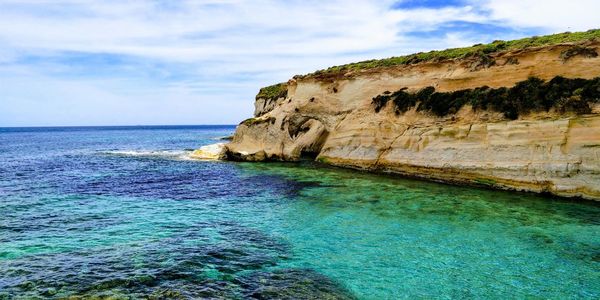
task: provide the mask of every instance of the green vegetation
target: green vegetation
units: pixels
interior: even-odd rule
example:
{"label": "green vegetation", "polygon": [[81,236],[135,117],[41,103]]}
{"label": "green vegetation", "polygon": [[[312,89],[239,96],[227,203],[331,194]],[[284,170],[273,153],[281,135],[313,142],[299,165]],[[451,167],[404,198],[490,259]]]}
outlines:
{"label": "green vegetation", "polygon": [[519,115],[535,111],[547,111],[553,108],[560,112],[574,112],[578,114],[591,113],[590,103],[600,103],[600,77],[589,80],[585,79],[570,79],[558,76],[547,82],[535,77],[519,82],[511,88],[490,88],[486,86],[470,89],[459,90],[451,92],[436,92],[434,87],[426,87],[415,93],[408,93],[405,88],[393,93],[387,91],[373,98],[372,102],[375,108],[375,112],[379,112],[391,100],[394,105],[395,114],[400,114],[416,106],[418,111],[428,111],[438,116],[443,116],[456,113],[464,104],[470,104],[474,109],[489,110],[501,112],[509,119],[517,119]]}
{"label": "green vegetation", "polygon": [[318,157],[317,160],[318,162],[326,164],[329,163],[329,159],[325,157]]}
{"label": "green vegetation", "polygon": [[573,57],[578,56],[583,56],[589,58],[597,57],[598,55],[595,49],[586,47],[579,46],[575,46],[562,52],[560,56],[563,60],[564,61],[566,61]]}
{"label": "green vegetation", "polygon": [[276,120],[277,119],[273,117],[263,118],[259,118],[261,117],[257,118],[250,118],[245,120],[240,123],[241,124],[248,126],[255,125],[253,124],[258,124],[270,122],[272,124],[274,124]]}
{"label": "green vegetation", "polygon": [[492,179],[482,178],[476,178],[478,179],[474,179],[474,182],[478,184],[490,186],[496,185],[497,182],[496,181]]}
{"label": "green vegetation", "polygon": [[[491,63],[489,54],[496,53],[502,51],[518,50],[527,48],[552,45],[564,43],[573,43],[596,39],[600,39],[600,28],[583,32],[568,32],[543,36],[539,36],[510,41],[504,41],[498,40],[488,44],[479,44],[469,47],[448,49],[439,51],[422,52],[410,55],[394,57],[376,60],[369,60],[337,66],[335,66],[306,75],[307,77],[330,76],[347,72],[402,65],[408,65],[420,62],[429,61],[441,61],[449,59],[464,58],[470,58],[470,57],[482,59],[484,64]],[[584,53],[591,54],[588,52]]]}
{"label": "green vegetation", "polygon": [[282,97],[284,98],[287,97],[287,84],[285,83],[279,83],[277,84],[261,88],[259,92],[256,97],[256,99],[262,98],[264,99],[275,100]]}

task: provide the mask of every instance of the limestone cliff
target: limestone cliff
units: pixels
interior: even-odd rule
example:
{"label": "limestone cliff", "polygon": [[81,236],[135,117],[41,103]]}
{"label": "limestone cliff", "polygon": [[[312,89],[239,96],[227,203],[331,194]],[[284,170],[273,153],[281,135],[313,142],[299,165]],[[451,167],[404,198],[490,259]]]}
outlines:
{"label": "limestone cliff", "polygon": [[380,111],[374,111],[374,97],[399,90],[415,93],[429,86],[440,92],[449,92],[486,86],[491,88],[510,87],[533,76],[546,81],[556,77],[592,79],[600,76],[600,41],[593,39],[485,53],[484,57],[475,55],[446,59],[433,59],[380,67],[316,73],[304,76],[298,76],[270,91],[262,90],[256,100],[255,117],[244,121],[238,127],[231,143],[225,146],[227,159],[252,161],[273,160],[298,160],[303,154],[332,165],[375,171],[387,172],[445,182],[482,185],[498,188],[550,193],[562,196],[577,196],[600,201],[600,106],[598,101],[585,103],[585,111],[560,110],[554,107],[529,111],[513,120],[500,111],[492,109],[476,109],[467,104],[446,115],[439,115],[417,108],[419,104],[399,113],[391,103],[384,104]]}

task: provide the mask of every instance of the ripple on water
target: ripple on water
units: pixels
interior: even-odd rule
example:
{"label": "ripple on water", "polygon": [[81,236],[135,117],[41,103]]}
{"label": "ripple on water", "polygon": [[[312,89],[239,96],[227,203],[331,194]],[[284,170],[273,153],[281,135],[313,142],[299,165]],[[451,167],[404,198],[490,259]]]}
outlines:
{"label": "ripple on water", "polygon": [[[501,295],[511,298],[600,298],[600,206],[595,204],[429,183],[328,168],[305,162],[299,164],[202,162],[176,159],[177,152],[214,143],[213,137],[229,135],[232,128],[226,131],[197,129],[34,131],[0,135],[0,298],[134,298],[190,298],[385,299],[408,298],[493,298]],[[106,154],[117,149],[167,149],[168,153]]]}
{"label": "ripple on water", "polygon": [[[157,298],[166,297],[186,297],[232,298],[247,297],[293,299],[320,299],[324,297],[344,299],[350,298],[350,294],[336,283],[313,271],[300,269],[265,271],[289,255],[289,246],[273,239],[256,230],[242,226],[234,222],[223,222],[199,224],[174,236],[148,243],[116,245],[92,250],[79,250],[23,257],[16,259],[0,261],[0,268],[5,271],[0,286],[5,294],[26,297],[92,297],[117,296]],[[216,228],[219,236],[217,243],[206,243],[214,233],[204,233],[203,228]]]}

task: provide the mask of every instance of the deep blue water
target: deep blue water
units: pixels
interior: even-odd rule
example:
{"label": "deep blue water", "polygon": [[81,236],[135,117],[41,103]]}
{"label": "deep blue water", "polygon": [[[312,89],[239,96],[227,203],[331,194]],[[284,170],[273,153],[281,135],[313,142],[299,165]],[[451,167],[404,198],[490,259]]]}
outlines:
{"label": "deep blue water", "polygon": [[0,128],[0,299],[70,298],[163,299],[167,298],[276,299],[519,298],[600,299],[600,207],[597,203],[572,201],[522,194],[445,185],[330,168],[310,162],[292,163],[239,163],[191,160],[187,157],[192,149],[217,142],[234,131],[232,126],[144,126],[136,127]]}

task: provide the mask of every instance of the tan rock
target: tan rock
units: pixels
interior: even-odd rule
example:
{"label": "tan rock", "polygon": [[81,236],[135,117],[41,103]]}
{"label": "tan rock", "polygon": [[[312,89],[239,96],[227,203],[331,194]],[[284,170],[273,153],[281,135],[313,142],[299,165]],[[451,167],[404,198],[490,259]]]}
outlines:
{"label": "tan rock", "polygon": [[[239,125],[231,143],[226,145],[228,158],[236,160],[298,160],[303,153],[318,154],[318,160],[334,165],[394,173],[439,181],[483,185],[499,188],[538,192],[600,200],[600,107],[596,106],[589,115],[563,115],[553,112],[532,114],[513,121],[506,120],[500,113],[488,111],[475,111],[467,105],[454,115],[440,118],[412,110],[396,116],[389,105],[376,114],[371,103],[373,97],[387,91],[394,91],[406,87],[412,92],[427,86],[433,86],[441,92],[484,86],[496,87],[509,86],[533,76],[547,80],[559,75],[572,78],[592,78],[600,76],[600,57],[575,57],[565,62],[559,55],[568,45],[558,45],[531,50],[499,54],[497,61],[515,59],[520,63],[479,68],[453,61],[422,63],[370,72],[329,82],[306,77],[288,81],[288,97],[268,104],[257,101],[257,118]],[[595,42],[587,46],[599,49],[599,43]]]}

